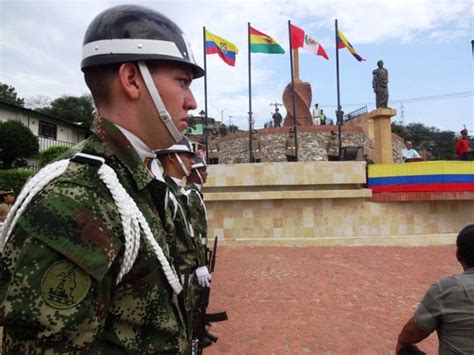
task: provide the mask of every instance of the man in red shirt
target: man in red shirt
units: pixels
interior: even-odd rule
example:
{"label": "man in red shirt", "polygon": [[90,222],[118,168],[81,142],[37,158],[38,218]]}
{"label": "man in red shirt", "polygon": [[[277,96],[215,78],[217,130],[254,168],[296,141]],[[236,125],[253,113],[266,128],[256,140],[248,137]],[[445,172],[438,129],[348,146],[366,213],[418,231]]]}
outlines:
{"label": "man in red shirt", "polygon": [[468,132],[466,128],[465,128],[460,132],[461,134],[461,138],[456,142],[455,149],[459,160],[469,160],[468,155],[468,153],[472,151],[470,147],[469,148]]}

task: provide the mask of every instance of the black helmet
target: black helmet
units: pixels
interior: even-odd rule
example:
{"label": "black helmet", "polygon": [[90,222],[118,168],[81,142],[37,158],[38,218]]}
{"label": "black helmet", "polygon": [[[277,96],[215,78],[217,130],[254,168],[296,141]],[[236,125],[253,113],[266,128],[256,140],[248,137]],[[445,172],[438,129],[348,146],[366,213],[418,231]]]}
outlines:
{"label": "black helmet", "polygon": [[87,29],[83,43],[83,58],[81,64],[82,71],[88,68],[102,65],[136,61],[163,60],[181,62],[189,65],[192,69],[194,78],[198,78],[204,76],[204,71],[195,61],[191,48],[182,31],[175,23],[159,12],[149,8],[135,5],[120,5],[106,10],[96,16]]}
{"label": "black helmet", "polygon": [[194,155],[195,155],[195,153],[190,142],[188,138],[183,136],[183,137],[180,141],[165,149],[163,149],[156,151],[155,152],[157,156],[168,154],[177,153],[188,153]]}

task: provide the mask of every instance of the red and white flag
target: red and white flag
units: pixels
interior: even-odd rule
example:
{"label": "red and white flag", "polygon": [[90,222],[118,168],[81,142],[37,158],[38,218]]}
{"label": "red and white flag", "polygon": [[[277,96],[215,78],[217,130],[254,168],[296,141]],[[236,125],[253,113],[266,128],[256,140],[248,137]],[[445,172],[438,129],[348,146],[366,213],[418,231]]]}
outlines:
{"label": "red and white flag", "polygon": [[291,45],[292,49],[302,48],[312,53],[323,57],[327,60],[329,60],[327,53],[321,43],[312,38],[311,36],[302,29],[290,23],[291,35]]}

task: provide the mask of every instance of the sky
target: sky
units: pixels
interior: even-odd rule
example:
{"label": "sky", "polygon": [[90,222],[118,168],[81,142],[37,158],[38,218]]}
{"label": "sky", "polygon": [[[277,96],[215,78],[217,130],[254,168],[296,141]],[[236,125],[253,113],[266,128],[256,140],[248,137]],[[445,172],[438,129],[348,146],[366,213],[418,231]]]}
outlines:
{"label": "sky", "polygon": [[[372,89],[372,71],[377,68],[377,61],[382,59],[389,72],[389,106],[397,110],[394,120],[405,124],[418,123],[444,130],[460,131],[464,125],[474,133],[474,77],[471,41],[474,37],[473,22],[474,0],[328,0],[252,1],[200,0],[146,1],[134,0],[133,3],[150,7],[163,13],[179,25],[191,43],[197,63],[203,66],[203,25],[209,31],[234,43],[239,49],[235,67],[228,66],[216,55],[207,55],[208,105],[208,116],[234,124],[243,129],[248,129],[248,74],[247,23],[276,39],[285,50],[286,54],[252,54],[252,107],[256,128],[260,128],[271,119],[272,103],[282,103],[282,92],[291,80],[289,55],[288,20],[304,30],[323,45],[331,60],[300,50],[300,78],[312,86],[312,105],[317,102],[328,116],[334,119],[337,100],[334,22],[337,18],[339,29],[366,61],[360,63],[345,49],[339,51],[341,103],[344,112],[348,113],[366,105],[369,111],[375,109],[375,96]],[[0,0],[0,81],[16,88],[18,95],[30,102],[46,97],[52,99],[65,95],[81,95],[88,92],[80,68],[83,37],[88,25],[97,14],[112,6],[132,2],[92,0],[73,1],[39,0]],[[196,115],[204,108],[204,79],[196,79],[191,86],[199,106],[189,114]],[[287,110],[283,107],[280,112],[285,116]]]}

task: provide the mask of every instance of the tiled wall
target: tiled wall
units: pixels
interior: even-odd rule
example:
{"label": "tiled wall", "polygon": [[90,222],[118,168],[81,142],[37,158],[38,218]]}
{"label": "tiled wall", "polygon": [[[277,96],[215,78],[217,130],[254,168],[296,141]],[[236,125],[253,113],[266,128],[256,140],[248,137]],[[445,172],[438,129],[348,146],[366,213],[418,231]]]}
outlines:
{"label": "tiled wall", "polygon": [[209,223],[209,236],[218,236],[227,243],[303,245],[419,245],[452,243],[457,233],[464,226],[474,222],[474,200],[387,202],[370,202],[371,191],[361,187],[365,180],[365,162],[300,162],[295,163],[280,163],[221,165],[208,167],[209,178],[205,194]]}

